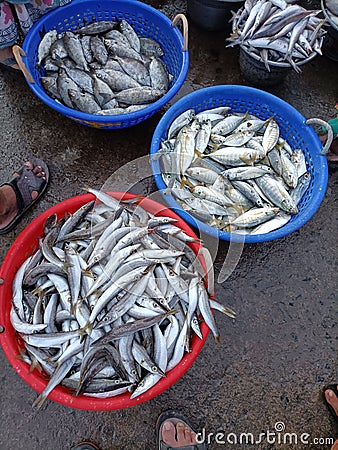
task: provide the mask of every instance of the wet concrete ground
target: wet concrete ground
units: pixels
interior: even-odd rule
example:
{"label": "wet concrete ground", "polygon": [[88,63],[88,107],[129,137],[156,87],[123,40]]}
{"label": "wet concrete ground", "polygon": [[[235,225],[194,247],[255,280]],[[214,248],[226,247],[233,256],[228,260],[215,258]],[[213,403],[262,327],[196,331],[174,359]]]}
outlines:
{"label": "wet concrete ground", "polygon": [[[130,409],[107,412],[89,412],[70,409],[49,400],[42,411],[33,411],[31,406],[37,394],[18,377],[1,351],[0,416],[0,450],[66,450],[83,439],[91,439],[103,450],[155,449],[155,422],[161,411],[175,409],[188,416],[196,427],[209,433],[252,433],[256,441],[260,433],[274,432],[276,422],[284,422],[286,432],[298,434],[298,444],[281,445],[271,437],[253,445],[216,443],[212,438],[211,449],[330,449],[330,444],[315,445],[312,439],[337,437],[337,429],[320,396],[324,384],[337,381],[337,264],[338,170],[330,166],[328,188],[323,203],[312,219],[298,231],[277,241],[245,246],[237,265],[228,279],[217,287],[217,298],[235,309],[238,314],[236,321],[216,314],[223,342],[218,346],[210,337],[191,369],[173,386],[155,399]],[[111,131],[101,131],[81,126],[49,109],[34,96],[22,78],[0,72],[1,120],[0,134],[1,148],[0,180],[7,180],[15,168],[32,155],[42,158],[50,165],[51,181],[47,193],[13,232],[1,238],[0,256],[1,260],[20,231],[43,211],[60,201],[81,193],[84,185],[100,188],[114,171],[137,158],[148,154],[152,135],[164,109],[146,122],[130,129]],[[335,115],[334,105],[338,98],[337,63],[323,57],[318,57],[304,67],[301,75],[291,72],[283,84],[268,91],[287,101],[306,117],[330,118]],[[224,49],[224,32],[205,32],[190,23],[189,44],[191,62],[187,80],[177,98],[196,89],[217,84],[247,84],[239,72],[238,49]],[[157,6],[171,17],[177,12],[185,12],[185,1],[168,2],[164,0]],[[216,277],[229,250],[228,243],[222,242],[215,263]],[[136,189],[146,194],[154,187],[149,179]],[[309,433],[308,444],[300,442],[302,433]]]}

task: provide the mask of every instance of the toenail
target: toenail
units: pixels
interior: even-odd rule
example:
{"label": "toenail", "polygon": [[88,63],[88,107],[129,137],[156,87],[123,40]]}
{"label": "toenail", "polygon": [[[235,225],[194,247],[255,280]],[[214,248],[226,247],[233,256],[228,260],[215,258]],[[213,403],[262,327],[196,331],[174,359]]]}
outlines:
{"label": "toenail", "polygon": [[166,431],[169,431],[171,428],[171,424],[169,422],[165,422],[163,426]]}
{"label": "toenail", "polygon": [[329,390],[327,392],[328,396],[332,398],[333,396],[334,398],[334,394],[333,391]]}
{"label": "toenail", "polygon": [[178,424],[177,422],[177,427],[179,427],[184,428],[184,424],[179,422]]}

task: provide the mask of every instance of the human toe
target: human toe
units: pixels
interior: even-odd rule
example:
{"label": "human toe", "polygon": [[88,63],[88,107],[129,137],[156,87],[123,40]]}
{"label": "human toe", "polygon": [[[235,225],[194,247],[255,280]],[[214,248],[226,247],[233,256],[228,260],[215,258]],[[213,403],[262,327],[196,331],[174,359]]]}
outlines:
{"label": "human toe", "polygon": [[166,444],[171,446],[172,447],[177,444],[176,437],[176,431],[175,426],[171,421],[167,421],[163,423],[162,430],[162,439]]}
{"label": "human toe", "polygon": [[327,402],[331,405],[335,412],[338,417],[338,399],[334,391],[330,389],[326,389],[328,390],[325,390],[325,397]]}
{"label": "human toe", "polygon": [[331,449],[332,450],[338,450],[338,440],[336,440],[333,445]]}

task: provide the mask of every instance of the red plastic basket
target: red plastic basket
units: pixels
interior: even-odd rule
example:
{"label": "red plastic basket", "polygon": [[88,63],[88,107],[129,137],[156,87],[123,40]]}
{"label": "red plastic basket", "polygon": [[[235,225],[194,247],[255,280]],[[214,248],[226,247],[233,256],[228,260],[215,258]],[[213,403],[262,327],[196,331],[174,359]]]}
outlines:
{"label": "red plastic basket", "polygon": [[[1,267],[0,276],[4,281],[0,288],[0,325],[5,329],[0,335],[0,343],[9,361],[19,376],[37,392],[41,393],[48,383],[45,375],[36,369],[31,373],[29,365],[18,358],[20,351],[20,344],[10,321],[10,315],[12,292],[12,282],[17,271],[26,258],[32,254],[38,247],[38,238],[43,236],[43,224],[48,217],[55,213],[60,220],[67,213],[73,213],[84,204],[96,198],[91,194],[83,194],[63,201],[43,213],[31,222],[21,233],[10,248]],[[129,393],[103,399],[90,397],[82,395],[76,397],[65,387],[57,386],[47,398],[67,406],[85,410],[113,410],[127,408],[144,402],[160,394],[174,384],[189,368],[197,357],[205,342],[209,332],[207,325],[203,322],[200,327],[204,339],[199,339],[196,335],[192,337],[191,352],[186,354],[178,365],[170,371],[154,386],[146,392],[134,399],[130,399]],[[177,219],[176,225],[186,232],[190,236],[197,237],[188,225],[174,213],[162,205],[147,198],[143,198],[138,202],[145,209],[155,215],[166,216]],[[115,199],[134,199],[135,195],[118,192],[110,193]],[[191,242],[190,247],[197,254],[202,244]],[[205,270],[205,262],[201,255],[197,256]]]}

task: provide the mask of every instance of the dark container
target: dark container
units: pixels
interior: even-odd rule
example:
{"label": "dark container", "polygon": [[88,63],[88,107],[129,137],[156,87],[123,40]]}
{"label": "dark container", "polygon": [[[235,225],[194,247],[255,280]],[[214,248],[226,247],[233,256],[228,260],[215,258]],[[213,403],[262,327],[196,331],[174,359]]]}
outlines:
{"label": "dark container", "polygon": [[254,54],[250,53],[241,47],[240,50],[239,61],[240,69],[242,74],[249,83],[255,86],[265,87],[266,86],[273,86],[282,82],[291,70],[291,66],[286,64],[282,65],[282,63],[275,65],[269,64],[270,68],[270,71],[267,70],[263,61],[259,57]]}
{"label": "dark container", "polygon": [[224,30],[230,32],[231,28],[229,21],[232,16],[231,11],[236,11],[244,5],[244,1],[232,0],[188,0],[187,5],[187,12],[192,21],[197,25],[209,31],[217,31]]}
{"label": "dark container", "polygon": [[[278,62],[269,62],[270,71],[267,70],[263,61],[255,54],[249,52],[245,48],[241,47],[240,49],[239,60],[240,69],[242,74],[249,83],[258,87],[267,87],[276,85],[282,83],[286,77],[293,69],[288,63]],[[308,58],[297,63],[297,65],[301,65],[313,59],[316,55],[316,53],[312,53]]]}
{"label": "dark container", "polygon": [[338,25],[333,22],[331,14],[328,13],[325,1],[322,0],[322,8],[324,15],[327,20],[328,24],[327,33],[324,38],[322,49],[324,55],[329,58],[335,61],[338,61]]}

